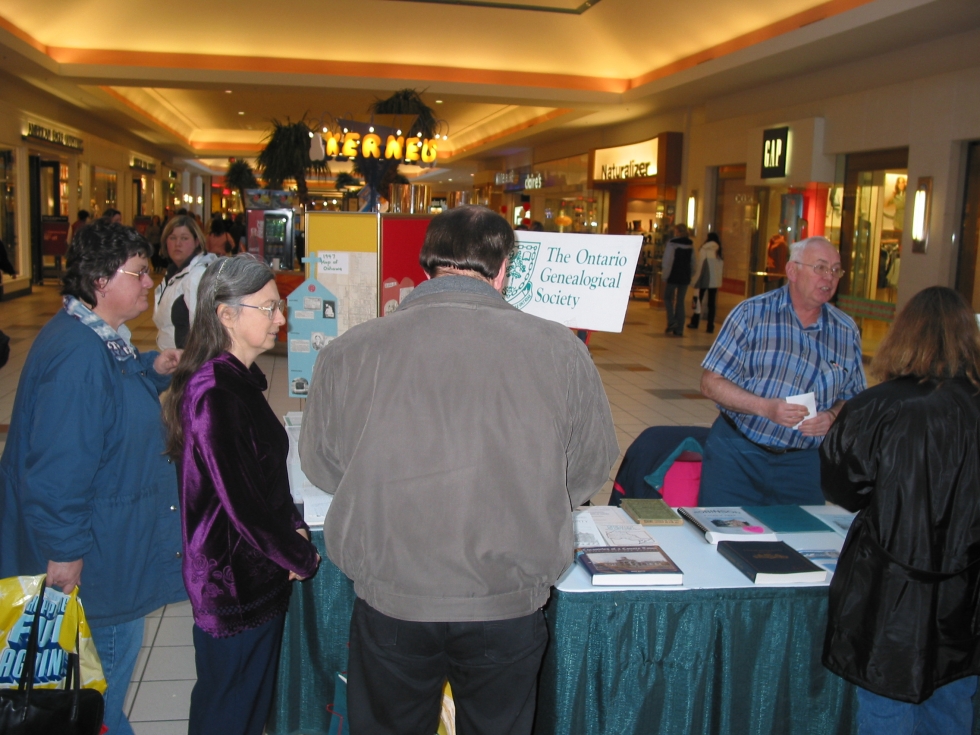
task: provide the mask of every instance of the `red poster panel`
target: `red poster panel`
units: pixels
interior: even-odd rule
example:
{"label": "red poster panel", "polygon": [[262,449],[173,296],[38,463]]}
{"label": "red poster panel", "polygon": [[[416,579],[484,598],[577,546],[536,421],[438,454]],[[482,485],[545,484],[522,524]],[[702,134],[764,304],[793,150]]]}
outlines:
{"label": "red poster panel", "polygon": [[382,285],[380,297],[379,312],[382,316],[390,313],[396,309],[404,296],[427,278],[419,263],[419,255],[431,217],[427,216],[413,216],[381,215],[381,277]]}
{"label": "red poster panel", "polygon": [[265,210],[249,209],[247,212],[246,224],[247,228],[247,251],[261,260],[264,258],[264,222]]}
{"label": "red poster panel", "polygon": [[44,217],[41,222],[42,254],[49,256],[62,256],[66,254],[70,226],[67,217]]}

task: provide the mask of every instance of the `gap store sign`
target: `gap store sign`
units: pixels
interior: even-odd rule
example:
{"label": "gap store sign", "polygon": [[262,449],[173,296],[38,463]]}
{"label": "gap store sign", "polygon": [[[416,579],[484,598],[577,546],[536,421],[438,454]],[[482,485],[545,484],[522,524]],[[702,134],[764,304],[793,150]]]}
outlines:
{"label": "gap store sign", "polygon": [[761,179],[785,178],[787,173],[787,161],[789,150],[790,127],[786,126],[781,128],[766,129],[763,133],[763,151],[761,173]]}
{"label": "gap store sign", "polygon": [[659,138],[655,138],[636,144],[595,150],[592,176],[595,181],[608,181],[655,177],[658,173]]}

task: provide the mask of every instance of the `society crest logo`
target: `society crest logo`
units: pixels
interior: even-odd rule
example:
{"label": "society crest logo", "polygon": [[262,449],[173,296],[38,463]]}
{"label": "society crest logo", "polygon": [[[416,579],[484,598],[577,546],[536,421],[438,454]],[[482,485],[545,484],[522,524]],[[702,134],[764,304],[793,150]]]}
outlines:
{"label": "society crest logo", "polygon": [[504,299],[516,308],[520,309],[530,302],[532,295],[532,279],[541,246],[539,242],[520,241],[509,263],[507,271],[507,282],[503,292]]}

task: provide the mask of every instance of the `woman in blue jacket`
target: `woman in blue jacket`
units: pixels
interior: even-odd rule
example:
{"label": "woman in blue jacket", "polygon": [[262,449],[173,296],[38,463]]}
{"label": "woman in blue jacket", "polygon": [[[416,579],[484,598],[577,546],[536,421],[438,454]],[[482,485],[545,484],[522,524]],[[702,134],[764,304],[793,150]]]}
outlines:
{"label": "woman in blue jacket", "polygon": [[181,579],[181,542],[175,466],[165,457],[159,395],[167,386],[181,354],[175,350],[142,354],[132,346],[125,322],[146,311],[152,282],[148,274],[148,244],[135,230],[121,225],[98,222],[80,231],[69,252],[63,286],[64,306],[37,335],[21,373],[7,441],[0,464],[0,576],[47,574],[47,583],[68,592],[78,585],[107,681],[105,723],[113,735],[127,735],[133,732],[121,708],[142,641],[144,616],[163,605],[187,598]]}

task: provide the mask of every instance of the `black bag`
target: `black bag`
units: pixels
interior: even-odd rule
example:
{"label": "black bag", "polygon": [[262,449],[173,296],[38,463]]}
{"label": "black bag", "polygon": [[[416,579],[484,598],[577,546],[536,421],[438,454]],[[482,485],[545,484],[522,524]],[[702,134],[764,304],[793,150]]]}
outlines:
{"label": "black bag", "polygon": [[44,593],[44,585],[42,585],[32,625],[18,690],[0,690],[0,735],[97,735],[101,732],[104,715],[104,699],[98,691],[90,689],[82,689],[79,658],[77,653],[69,655],[69,671],[63,690],[33,689],[37,653],[39,624]]}

